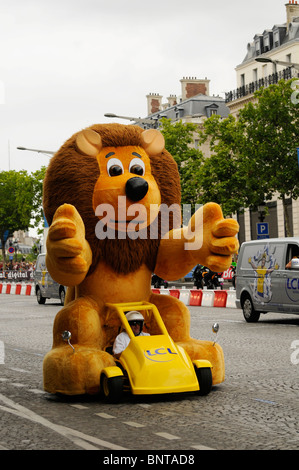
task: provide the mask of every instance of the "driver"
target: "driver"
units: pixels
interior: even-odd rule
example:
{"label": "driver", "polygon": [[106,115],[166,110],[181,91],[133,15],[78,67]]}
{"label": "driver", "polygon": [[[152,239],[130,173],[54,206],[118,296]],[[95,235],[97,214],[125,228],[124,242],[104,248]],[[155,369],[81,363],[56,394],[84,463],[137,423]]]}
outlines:
{"label": "driver", "polygon": [[[126,313],[126,317],[131,328],[135,336],[149,336],[149,334],[142,331],[144,322],[144,317],[140,312],[136,311],[131,311]],[[130,342],[130,338],[126,331],[124,330],[117,336],[114,342],[113,347],[113,354],[118,358],[122,352],[126,349]]]}

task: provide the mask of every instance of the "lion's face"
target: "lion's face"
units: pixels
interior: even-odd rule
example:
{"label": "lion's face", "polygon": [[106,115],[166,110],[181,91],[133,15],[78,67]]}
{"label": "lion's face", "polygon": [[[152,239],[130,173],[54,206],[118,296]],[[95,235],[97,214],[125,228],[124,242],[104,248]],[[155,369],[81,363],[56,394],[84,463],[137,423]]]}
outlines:
{"label": "lion's face", "polygon": [[95,213],[103,223],[113,230],[124,232],[133,232],[137,230],[141,230],[151,224],[158,215],[159,209],[161,202],[161,194],[155,179],[151,171],[151,166],[149,156],[143,148],[139,146],[125,146],[123,147],[104,147],[97,156],[97,159],[100,171],[100,175],[95,186],[93,194],[93,206]]}

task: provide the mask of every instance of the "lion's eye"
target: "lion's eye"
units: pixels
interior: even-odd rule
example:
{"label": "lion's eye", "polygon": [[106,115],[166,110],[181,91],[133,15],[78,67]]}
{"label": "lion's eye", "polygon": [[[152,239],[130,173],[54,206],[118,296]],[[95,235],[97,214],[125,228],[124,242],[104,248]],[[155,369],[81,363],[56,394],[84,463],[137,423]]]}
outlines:
{"label": "lion's eye", "polygon": [[133,165],[130,169],[130,173],[133,173],[137,175],[142,176],[144,173],[144,169],[139,165]]}
{"label": "lion's eye", "polygon": [[123,173],[122,168],[118,165],[114,165],[109,168],[109,176],[118,176],[122,174]]}
{"label": "lion's eye", "polygon": [[130,163],[129,169],[130,173],[131,173],[135,174],[139,176],[143,176],[145,172],[145,166],[143,161],[138,158],[134,158]]}
{"label": "lion's eye", "polygon": [[123,166],[121,161],[115,158],[111,158],[107,163],[107,171],[109,176],[113,177],[122,175],[124,172]]}

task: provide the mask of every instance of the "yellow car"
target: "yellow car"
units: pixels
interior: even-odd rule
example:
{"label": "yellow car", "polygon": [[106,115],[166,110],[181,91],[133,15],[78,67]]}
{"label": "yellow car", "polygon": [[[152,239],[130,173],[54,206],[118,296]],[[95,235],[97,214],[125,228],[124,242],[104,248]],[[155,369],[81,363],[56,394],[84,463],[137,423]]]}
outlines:
{"label": "yellow car", "polygon": [[[209,393],[212,387],[212,364],[206,360],[196,360],[192,362],[189,356],[183,348],[175,344],[168,333],[156,306],[147,302],[124,304],[106,304],[110,313],[117,312],[122,325],[130,338],[129,344],[116,362],[118,366],[106,367],[101,374],[101,390],[105,398],[111,402],[119,402],[124,390],[130,390],[132,394],[137,395],[168,394],[172,393],[195,392],[202,396]],[[145,322],[152,314],[161,334],[148,336],[135,336],[124,313],[132,310],[136,310],[144,315]]]}

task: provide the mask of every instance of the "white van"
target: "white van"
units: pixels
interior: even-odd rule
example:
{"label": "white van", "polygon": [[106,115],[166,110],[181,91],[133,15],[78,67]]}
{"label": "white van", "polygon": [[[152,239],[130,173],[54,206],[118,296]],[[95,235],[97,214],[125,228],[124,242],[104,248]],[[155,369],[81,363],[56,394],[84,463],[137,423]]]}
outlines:
{"label": "white van", "polygon": [[278,238],[276,239],[268,239],[246,242],[242,244],[239,253],[236,271],[236,307],[243,309],[244,318],[248,322],[258,322],[261,313],[273,312],[299,314],[299,238]]}
{"label": "white van", "polygon": [[44,304],[48,298],[60,299],[61,305],[64,305],[66,291],[66,287],[57,283],[57,282],[53,280],[49,273],[47,269],[45,260],[46,256],[45,254],[40,254],[37,259],[36,266],[34,273],[35,291],[37,298],[37,302],[40,304]]}

